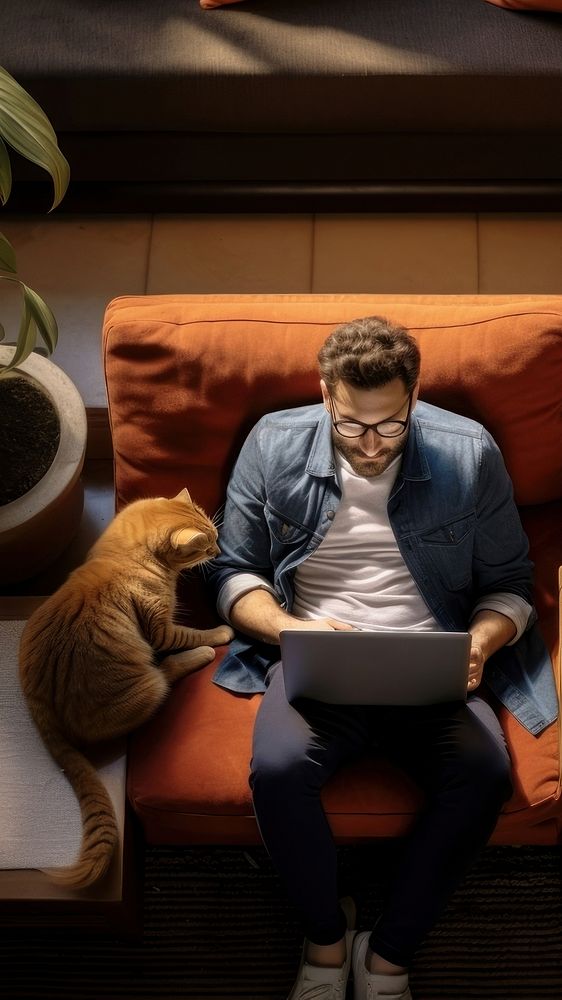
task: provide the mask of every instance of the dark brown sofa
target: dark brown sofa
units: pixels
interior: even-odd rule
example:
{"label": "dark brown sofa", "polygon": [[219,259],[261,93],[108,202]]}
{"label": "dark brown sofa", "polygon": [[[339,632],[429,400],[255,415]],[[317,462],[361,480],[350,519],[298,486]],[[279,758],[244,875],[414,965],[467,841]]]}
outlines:
{"label": "dark brown sofa", "polygon": [[[0,63],[27,87],[49,114],[72,167],[72,184],[61,210],[125,211],[332,210],[559,210],[562,189],[562,15],[511,13],[479,0],[256,0],[212,11],[202,11],[197,0],[120,0],[116,3],[81,0],[29,0],[24,4],[4,5],[0,38]],[[50,188],[34,167],[19,162],[10,211],[48,208]]]}

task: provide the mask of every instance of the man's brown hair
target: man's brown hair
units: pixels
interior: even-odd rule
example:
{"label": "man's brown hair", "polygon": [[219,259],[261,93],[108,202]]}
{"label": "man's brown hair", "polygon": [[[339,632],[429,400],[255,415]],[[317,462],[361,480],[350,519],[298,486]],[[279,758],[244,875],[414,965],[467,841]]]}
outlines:
{"label": "man's brown hair", "polygon": [[318,353],[320,374],[331,394],[340,380],[357,388],[366,389],[381,387],[399,377],[404,383],[408,392],[412,392],[418,380],[420,367],[420,353],[416,341],[405,328],[378,316],[357,319],[336,328],[329,336]]}

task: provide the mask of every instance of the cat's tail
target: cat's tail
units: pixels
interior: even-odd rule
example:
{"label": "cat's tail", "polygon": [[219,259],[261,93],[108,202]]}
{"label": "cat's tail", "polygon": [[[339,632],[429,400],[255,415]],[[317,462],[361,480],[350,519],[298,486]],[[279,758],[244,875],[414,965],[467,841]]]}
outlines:
{"label": "cat's tail", "polygon": [[59,885],[70,888],[86,888],[100,879],[108,869],[119,839],[118,827],[112,802],[107,790],[91,762],[66,739],[51,708],[42,701],[31,698],[28,702],[31,713],[47,748],[68,779],[79,801],[83,828],[83,833],[79,856],[74,863],[66,867],[43,869],[52,881]]}

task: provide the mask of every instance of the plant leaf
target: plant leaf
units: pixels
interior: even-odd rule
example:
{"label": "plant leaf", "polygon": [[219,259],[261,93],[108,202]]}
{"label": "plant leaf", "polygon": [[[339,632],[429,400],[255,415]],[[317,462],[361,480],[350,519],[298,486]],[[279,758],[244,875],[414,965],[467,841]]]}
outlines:
{"label": "plant leaf", "polygon": [[68,186],[70,171],[69,164],[59,148],[55,133],[46,115],[40,107],[6,70],[0,67],[0,135],[6,142],[27,159],[39,165],[51,175],[54,189],[54,199],[51,209],[60,203]]}
{"label": "plant leaf", "polygon": [[53,352],[57,344],[58,338],[58,327],[54,316],[50,308],[38,294],[26,285],[22,284],[23,296],[37,329],[47,348],[50,355]]}
{"label": "plant leaf", "polygon": [[49,353],[53,351],[58,339],[58,331],[56,322],[50,309],[39,295],[17,278],[4,276],[3,280],[15,282],[19,285],[22,293],[22,308],[20,318],[20,325],[14,355],[7,365],[0,367],[0,377],[15,367],[29,356],[36,346],[38,333],[40,334],[46,345]]}
{"label": "plant leaf", "polygon": [[[31,313],[26,296],[23,293],[22,309],[20,320],[20,326],[15,351],[10,362],[1,368],[0,375],[5,374],[27,358],[34,348],[36,343],[37,335],[36,326]],[[25,287],[22,282],[18,282],[23,292]],[[4,279],[7,280],[18,280],[16,279]]]}
{"label": "plant leaf", "polygon": [[17,267],[15,253],[13,248],[5,236],[0,232],[0,270],[16,273]]}
{"label": "plant leaf", "polygon": [[11,167],[8,150],[0,136],[0,202],[3,206],[7,201],[11,192],[12,182],[12,176]]}

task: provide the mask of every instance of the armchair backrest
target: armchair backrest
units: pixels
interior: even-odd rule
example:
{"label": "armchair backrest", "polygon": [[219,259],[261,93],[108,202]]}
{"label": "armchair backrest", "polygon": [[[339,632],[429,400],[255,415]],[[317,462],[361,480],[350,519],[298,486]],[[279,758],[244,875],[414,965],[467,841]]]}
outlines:
{"label": "armchair backrest", "polygon": [[108,305],[103,330],[104,361],[114,450],[117,508],[143,495],[174,495],[186,484],[196,500],[212,514],[222,502],[229,472],[246,434],[263,412],[320,400],[316,356],[321,343],[336,325],[360,316],[383,315],[407,327],[419,341],[422,355],[421,398],[484,422],[502,449],[519,505],[534,505],[562,498],[562,297],[331,295],[172,295],[118,298]]}

